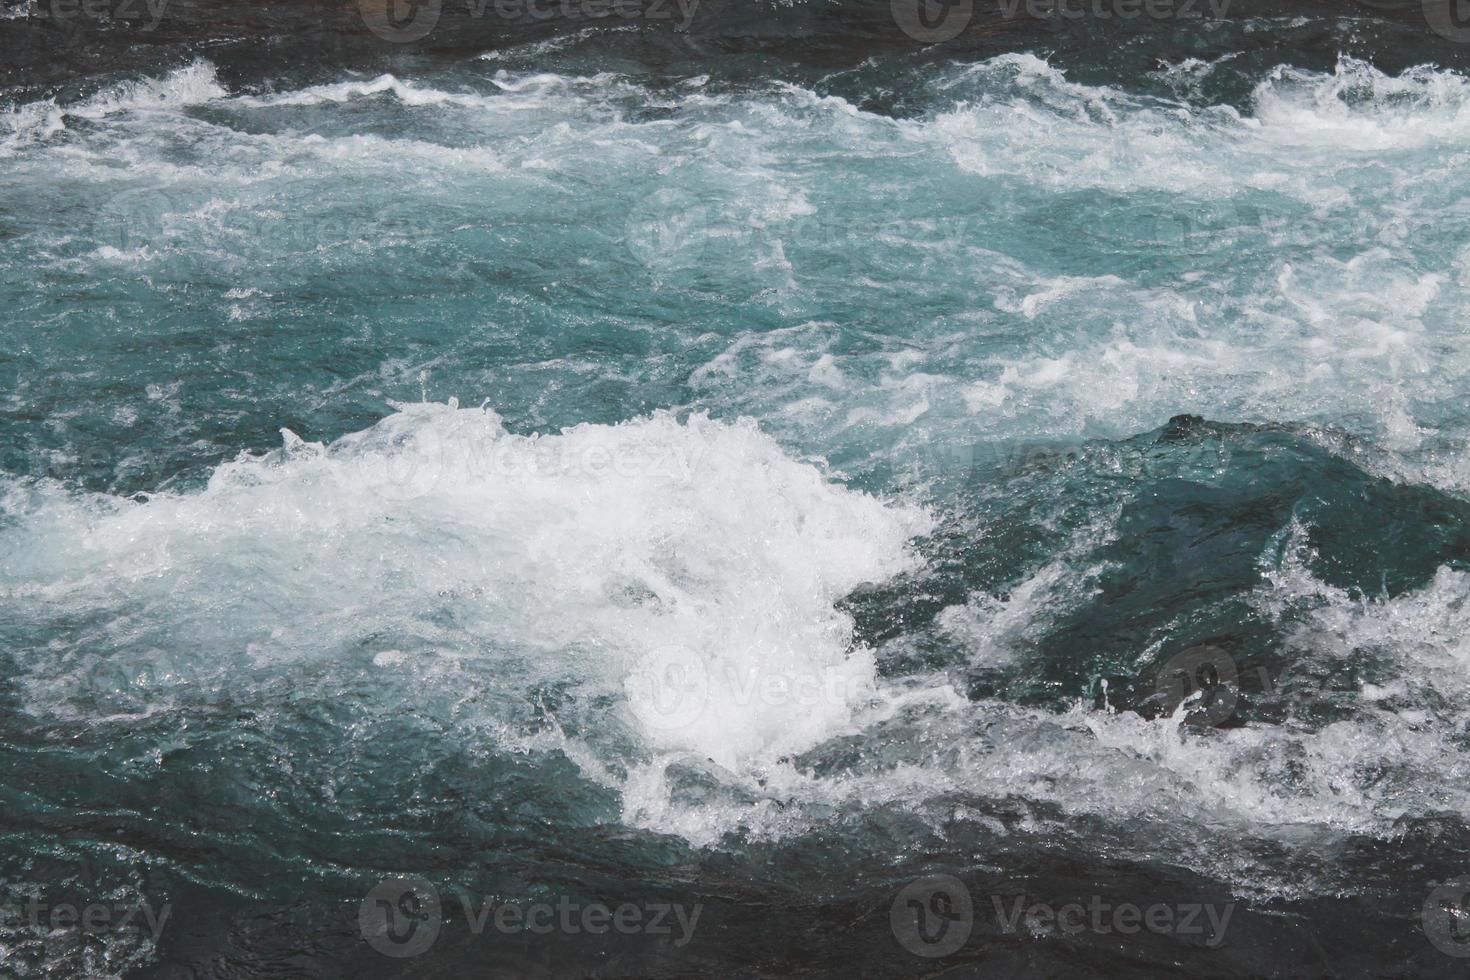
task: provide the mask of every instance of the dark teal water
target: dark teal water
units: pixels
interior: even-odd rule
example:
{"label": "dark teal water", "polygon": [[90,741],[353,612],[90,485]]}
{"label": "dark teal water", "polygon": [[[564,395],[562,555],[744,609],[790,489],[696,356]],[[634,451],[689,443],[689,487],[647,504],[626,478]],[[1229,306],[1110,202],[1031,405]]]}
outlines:
{"label": "dark teal water", "polygon": [[[1469,872],[1470,468],[1467,457],[1470,86],[1458,50],[1400,11],[1254,10],[1208,25],[1006,25],[933,48],[904,41],[875,7],[711,8],[688,34],[602,31],[388,50],[360,37],[316,61],[182,34],[145,51],[72,38],[20,54],[0,134],[0,868],[0,973],[22,976],[1156,976],[1457,976],[1461,919],[1435,889]],[[1041,919],[1009,930],[996,908],[1031,901],[1231,906],[1221,942],[1177,931],[1071,933]],[[699,908],[697,924],[668,931],[478,930],[458,910],[485,903]],[[403,876],[431,885],[442,901],[437,938],[416,956],[389,956],[358,925],[370,889]],[[974,901],[968,940],[944,957],[919,956],[894,923],[906,884],[951,874]],[[168,909],[161,929],[25,921],[26,902]]]}

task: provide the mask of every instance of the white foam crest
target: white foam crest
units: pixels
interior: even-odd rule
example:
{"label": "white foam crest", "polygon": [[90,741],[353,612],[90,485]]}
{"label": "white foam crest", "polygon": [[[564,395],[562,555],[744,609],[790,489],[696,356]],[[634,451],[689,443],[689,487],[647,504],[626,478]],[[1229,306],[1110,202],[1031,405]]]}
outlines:
{"label": "white foam crest", "polygon": [[[460,108],[505,110],[515,107],[530,108],[530,100],[509,100],[470,91],[449,91],[418,84],[386,73],[372,79],[347,81],[310,86],[298,90],[259,96],[239,96],[232,100],[233,104],[248,107],[297,107],[347,103],[355,100],[387,95],[408,107],[450,106]],[[632,88],[613,73],[601,73],[591,76],[570,76],[546,72],[517,75],[500,69],[487,80],[500,93],[523,96],[566,96],[575,99],[591,98],[599,101],[611,94]]]}
{"label": "white foam crest", "polygon": [[94,120],[132,111],[174,110],[211,101],[227,94],[218,82],[214,66],[207,61],[197,60],[189,65],[171,72],[161,78],[145,78],[119,83],[76,103],[60,106],[52,99],[22,105],[0,114],[0,119],[9,133],[0,143],[0,152],[10,152],[47,138],[66,129],[66,116]]}
{"label": "white foam crest", "polygon": [[998,91],[1009,93],[1021,92],[1032,96],[1036,101],[1079,119],[1116,122],[1119,112],[1136,101],[1119,90],[1106,86],[1089,86],[1068,81],[1064,72],[1051,66],[1045,59],[1029,53],[1007,53],[967,67],[940,85],[941,90],[965,91],[978,83],[985,97]]}
{"label": "white foam crest", "polygon": [[[1324,167],[1366,151],[1410,152],[1428,144],[1461,141],[1470,127],[1470,79],[1454,71],[1421,65],[1392,77],[1361,61],[1343,56],[1332,74],[1280,66],[1255,87],[1251,114],[1242,117],[1233,108],[1154,99],[1068,81],[1064,73],[1033,55],[1010,54],[967,67],[942,87],[963,99],[952,108],[907,125],[916,135],[941,142],[960,169],[982,175],[1013,175],[1065,189],[1096,187],[1128,193],[1150,188],[1220,199],[1261,187],[1288,193],[1308,202],[1324,203],[1331,189],[1318,179]],[[1189,61],[1170,73],[1191,82],[1215,67]],[[1295,159],[1280,155],[1291,148],[1301,151]]]}
{"label": "white foam crest", "polygon": [[368,430],[323,446],[287,435],[283,450],[222,465],[200,493],[155,496],[145,503],[62,494],[41,484],[12,490],[4,509],[20,523],[0,537],[0,585],[10,597],[102,610],[143,603],[160,625],[187,633],[202,648],[258,663],[325,656],[377,631],[406,636],[398,647],[511,658],[530,674],[579,686],[589,698],[613,699],[648,750],[693,753],[738,769],[762,757],[805,749],[845,725],[875,683],[872,653],[851,644],[851,619],[833,605],[854,587],[913,567],[906,541],[929,526],[923,511],[836,487],[812,466],[792,460],[751,422],[721,424],[696,415],[683,423],[666,414],[613,426],[581,425],[556,435],[524,437],[506,433],[494,413],[412,404]]}
{"label": "white foam crest", "polygon": [[471,93],[456,93],[421,87],[386,73],[369,80],[340,82],[312,86],[287,92],[260,96],[241,95],[232,100],[234,104],[250,107],[274,107],[311,106],[329,103],[345,103],[354,100],[386,94],[409,106],[451,105],[473,107],[484,107],[488,101],[485,97]]}
{"label": "white foam crest", "polygon": [[1387,75],[1366,62],[1343,56],[1331,74],[1309,71],[1286,66],[1278,67],[1254,89],[1255,115],[1267,128],[1266,133],[1274,141],[1287,144],[1315,145],[1338,153],[1355,150],[1404,152],[1445,140],[1461,141],[1470,129],[1470,79],[1456,72],[1426,65],[1410,68],[1396,76]]}
{"label": "white foam crest", "polygon": [[67,113],[88,118],[98,118],[116,113],[138,110],[171,110],[204,103],[225,97],[227,93],[217,80],[215,65],[203,60],[197,60],[189,65],[171,72],[161,79],[147,78],[125,82],[88,99],[74,107],[67,107]]}
{"label": "white foam crest", "polygon": [[1222,107],[1204,109],[1128,95],[1113,89],[1068,82],[1064,73],[1031,54],[1010,54],[970,66],[944,86],[961,100],[953,107],[905,126],[914,137],[940,146],[961,170],[983,176],[1013,175],[1057,189],[1106,188],[1128,193],[1150,188],[1193,193],[1207,187],[1223,195],[1239,180],[1218,156],[1244,126],[1235,111]]}

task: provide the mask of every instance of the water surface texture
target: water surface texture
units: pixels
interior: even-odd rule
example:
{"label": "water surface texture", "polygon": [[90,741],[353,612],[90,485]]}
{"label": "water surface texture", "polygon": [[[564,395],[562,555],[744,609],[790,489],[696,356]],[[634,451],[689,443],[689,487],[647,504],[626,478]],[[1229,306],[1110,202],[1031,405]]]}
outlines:
{"label": "water surface texture", "polygon": [[[262,47],[174,32],[151,45],[28,47],[0,118],[0,974],[28,977],[694,976],[1445,977],[1464,975],[1470,826],[1470,81],[1460,50],[1399,9],[1241,9],[1229,20],[1151,25],[982,21],[950,45],[905,40],[880,4],[705,9],[688,31],[580,25],[541,38],[438,34],[421,48],[354,36],[313,61],[302,33]],[[487,906],[635,908],[637,927],[521,929],[465,914]],[[1121,930],[1026,911],[1074,904],[1171,908],[1176,928]],[[164,910],[159,928],[26,920],[27,906]],[[363,936],[386,882],[389,935]],[[1176,927],[1192,905],[1204,931]]]}

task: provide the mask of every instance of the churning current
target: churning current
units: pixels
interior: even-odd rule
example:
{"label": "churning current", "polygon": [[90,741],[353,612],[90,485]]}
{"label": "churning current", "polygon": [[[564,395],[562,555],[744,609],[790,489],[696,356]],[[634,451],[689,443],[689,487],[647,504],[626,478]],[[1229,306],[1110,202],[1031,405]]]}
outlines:
{"label": "churning current", "polygon": [[[241,80],[221,71],[205,46],[180,63],[67,93],[10,99],[0,124],[0,905],[0,971],[22,976],[908,975],[952,966],[998,976],[1453,976],[1465,947],[1434,891],[1470,871],[1470,340],[1470,79],[1452,69],[1269,57],[1159,57],[1146,73],[1104,80],[1031,52],[866,62],[787,80],[681,62],[652,77],[611,56],[565,60],[579,36],[370,71],[318,66]],[[358,931],[364,895],[400,878],[432,883],[437,940],[416,959],[393,957]],[[968,939],[941,958],[900,929],[902,889],[938,876],[962,886]],[[48,908],[148,908],[127,928],[57,927]],[[610,914],[560,920],[551,937],[513,925],[559,905]],[[1166,907],[1171,928],[1124,929],[1126,907]]]}

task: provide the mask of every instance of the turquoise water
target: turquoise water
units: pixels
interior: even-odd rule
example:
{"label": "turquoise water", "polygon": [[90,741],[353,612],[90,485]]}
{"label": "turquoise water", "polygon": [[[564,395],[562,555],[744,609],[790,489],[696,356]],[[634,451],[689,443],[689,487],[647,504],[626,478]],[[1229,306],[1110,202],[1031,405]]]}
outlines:
{"label": "turquoise water", "polygon": [[[17,101],[0,124],[0,380],[0,737],[6,817],[0,895],[144,896],[173,904],[173,930],[85,943],[6,927],[0,964],[21,974],[361,975],[389,969],[355,934],[357,900],[385,875],[422,874],[456,895],[703,901],[703,929],[687,947],[585,937],[479,946],[447,925],[433,968],[640,976],[832,970],[857,949],[879,976],[920,970],[889,935],[887,905],[901,883],[939,869],[1058,895],[1089,889],[1239,902],[1233,942],[1212,960],[1193,947],[1091,948],[1090,968],[1221,975],[1449,975],[1456,964],[1418,932],[1424,897],[1467,866],[1468,345],[1465,339],[1470,79],[1449,69],[1178,58],[1124,83],[1021,52],[969,59],[882,57],[817,78],[737,80],[697,69],[650,76],[551,42],[414,67],[275,83],[230,80],[207,56],[66,100]],[[1159,693],[1174,657],[1202,647],[1237,676],[1227,708],[1203,719]],[[1069,962],[998,937],[960,960],[1020,974]]]}

